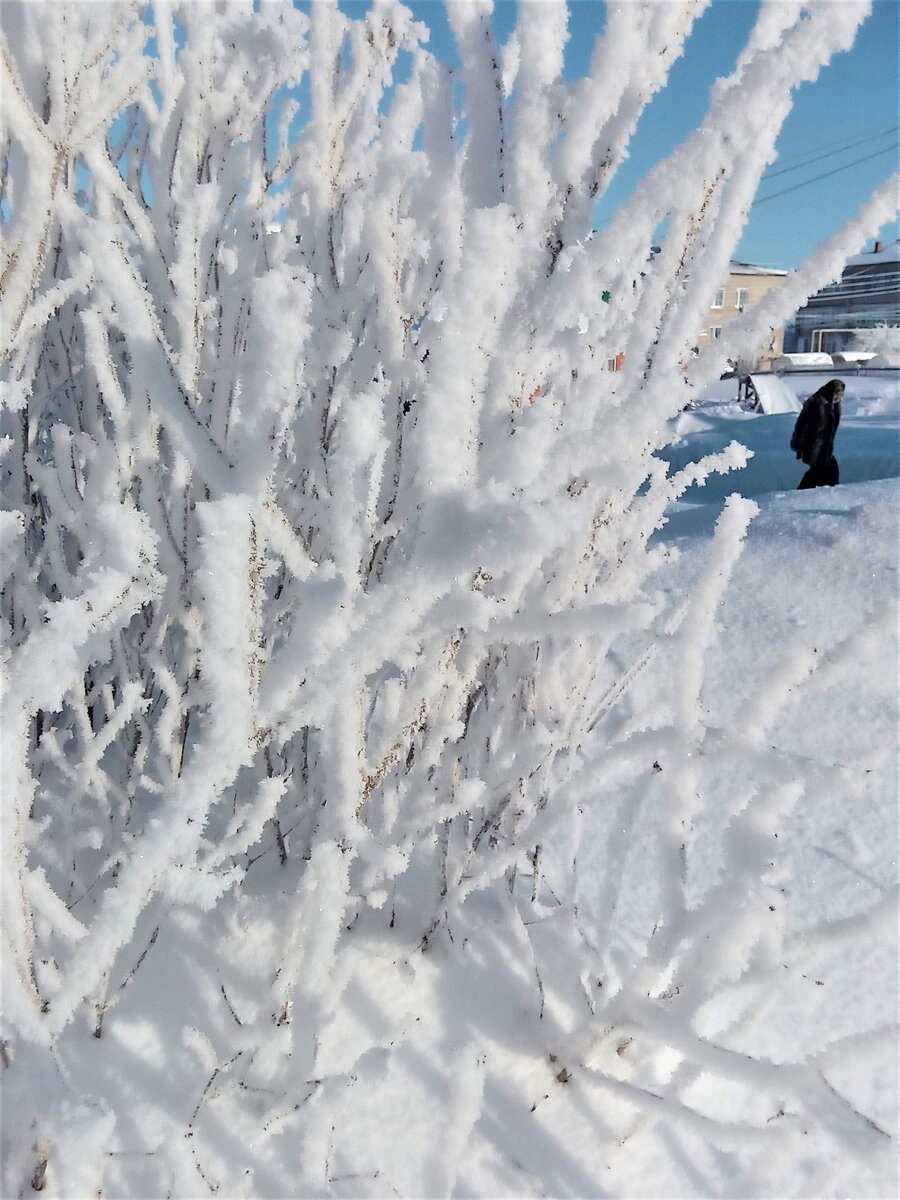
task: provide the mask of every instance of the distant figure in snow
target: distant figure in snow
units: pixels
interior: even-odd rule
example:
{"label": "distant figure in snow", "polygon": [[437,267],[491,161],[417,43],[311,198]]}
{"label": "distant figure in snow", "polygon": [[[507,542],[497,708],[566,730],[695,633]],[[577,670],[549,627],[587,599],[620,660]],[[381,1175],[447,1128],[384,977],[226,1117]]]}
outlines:
{"label": "distant figure in snow", "polygon": [[841,401],[846,386],[841,380],[833,379],[807,399],[797,419],[790,445],[797,455],[809,468],[798,486],[798,490],[839,484],[839,470],[838,463],[833,454],[834,441],[841,415]]}

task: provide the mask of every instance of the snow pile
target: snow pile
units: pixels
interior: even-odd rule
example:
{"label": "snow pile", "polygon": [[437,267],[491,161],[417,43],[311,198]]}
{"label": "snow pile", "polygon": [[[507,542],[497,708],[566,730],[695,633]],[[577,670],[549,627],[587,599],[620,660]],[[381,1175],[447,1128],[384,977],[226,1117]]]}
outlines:
{"label": "snow pile", "polygon": [[[774,579],[781,560],[758,551],[754,499],[703,491],[713,532],[697,551],[677,557],[675,518],[697,484],[743,468],[749,453],[732,438],[667,464],[672,419],[735,349],[723,340],[697,360],[685,387],[679,367],[733,246],[795,88],[852,39],[866,6],[767,4],[734,74],[716,85],[702,130],[652,173],[608,231],[590,238],[590,210],[624,156],[638,116],[678,55],[700,5],[614,7],[587,80],[563,81],[564,4],[523,5],[511,43],[497,46],[486,2],[449,5],[462,70],[439,64],[407,9],[387,0],[353,21],[332,4],[236,6],[4,5],[3,519],[3,944],[4,1194],[90,1195],[525,1194],[668,1190],[675,1170],[687,1191],[811,1188],[837,1166],[875,1188],[891,1174],[890,1104],[812,1037],[795,1058],[752,1024],[787,969],[794,984],[810,932],[786,902],[809,803],[838,772],[834,803],[885,803],[891,760],[844,746],[833,762],[804,739],[797,698],[852,687],[884,741],[891,631],[886,573],[836,626],[786,639],[779,669],[762,678],[748,667],[727,622],[745,548]],[[728,325],[735,346],[816,290],[892,211],[890,183],[771,298]],[[871,959],[890,920],[889,876],[876,816],[865,901],[824,912],[823,939],[857,936]],[[868,555],[889,521],[874,483],[863,518],[817,527],[826,544]],[[856,1012],[839,1050],[884,1048],[883,1009]],[[830,584],[850,588],[849,568],[820,558]],[[646,252],[662,220],[668,229],[651,264]],[[796,498],[798,521],[818,513]]]}
{"label": "snow pile", "polygon": [[759,374],[751,377],[754,388],[758,397],[759,407],[762,412],[769,415],[777,413],[799,412],[802,405],[794,393],[778,376]]}

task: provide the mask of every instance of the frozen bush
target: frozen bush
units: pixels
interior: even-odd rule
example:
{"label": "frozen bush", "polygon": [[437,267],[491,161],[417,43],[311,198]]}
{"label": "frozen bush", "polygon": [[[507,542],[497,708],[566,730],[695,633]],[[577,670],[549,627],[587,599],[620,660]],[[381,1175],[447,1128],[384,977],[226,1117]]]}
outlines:
{"label": "frozen bush", "polygon": [[[213,1080],[257,1096],[239,1121],[240,1137],[266,1139],[319,1088],[301,1130],[307,1165],[290,1186],[315,1191],[331,1099],[321,1054],[335,1007],[366,951],[409,956],[472,925],[478,896],[505,907],[552,901],[572,917],[571,944],[607,963],[611,998],[657,986],[678,958],[700,955],[699,916],[689,917],[681,823],[692,811],[704,645],[753,506],[736,500],[723,514],[708,573],[680,626],[645,583],[667,552],[647,549],[668,504],[695,480],[745,462],[740,446],[670,478],[658,456],[668,420],[736,348],[780,314],[748,310],[684,377],[679,365],[734,246],[795,86],[852,40],[864,6],[768,4],[734,74],[716,84],[702,129],[650,174],[607,232],[591,236],[591,208],[617,170],[643,107],[664,81],[702,4],[613,6],[587,78],[567,84],[561,74],[567,15],[563,3],[523,4],[512,44],[501,55],[484,0],[447,4],[463,67],[453,72],[427,52],[425,28],[391,0],[352,20],[334,5],[158,3],[3,5],[3,452],[4,456],[3,963],[6,1056],[27,1100],[8,1125],[7,1195],[35,1173],[35,1145],[57,1190],[85,1194],[119,1171],[129,1187],[190,1189],[238,1170],[222,1147],[217,1168],[188,1140],[156,1178],[113,1157],[138,1143],[114,1126],[112,1100],[74,1104],[53,1065],[78,1036],[104,1037],[104,1018],[191,935],[199,937],[188,988],[195,1020],[178,1051]],[[580,805],[606,802],[603,780],[631,770],[650,733],[682,762],[658,838],[664,932],[630,964],[576,930],[574,863]],[[890,214],[888,188],[781,292],[784,315]],[[633,681],[674,652],[682,689],[622,708]],[[735,859],[742,888],[758,885],[751,852]],[[280,1176],[255,1162],[256,1187],[278,1190]],[[481,1095],[474,1077],[459,1095],[460,1114]],[[180,1129],[194,1137],[207,1089]],[[661,253],[648,262],[649,244],[665,219]],[[83,1130],[94,1156],[74,1169]],[[789,803],[788,784],[764,803]]]}

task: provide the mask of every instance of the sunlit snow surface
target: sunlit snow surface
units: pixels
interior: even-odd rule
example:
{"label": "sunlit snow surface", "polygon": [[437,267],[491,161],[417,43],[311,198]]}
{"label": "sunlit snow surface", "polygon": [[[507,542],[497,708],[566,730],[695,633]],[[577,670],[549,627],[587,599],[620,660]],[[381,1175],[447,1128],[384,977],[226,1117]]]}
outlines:
{"label": "sunlit snow surface", "polygon": [[[110,986],[108,1012],[64,1030],[52,1070],[43,1052],[19,1046],[16,1095],[4,1103],[7,1180],[29,1174],[41,1148],[34,1143],[33,1113],[44,1112],[52,1137],[45,1180],[48,1195],[141,1196],[891,1196],[897,1192],[897,687],[898,411],[896,381],[851,380],[836,448],[846,485],[795,493],[801,467],[788,450],[791,416],[750,417],[714,395],[677,420],[685,461],[738,437],[757,455],[749,466],[674,505],[662,537],[680,557],[660,575],[668,592],[687,591],[702,570],[722,495],[744,485],[760,506],[720,608],[702,693],[706,731],[688,776],[673,747],[628,728],[628,709],[663,678],[648,667],[632,671],[629,697],[596,732],[601,741],[630,735],[619,771],[608,757],[594,779],[587,751],[580,830],[550,828],[544,854],[577,858],[577,910],[562,910],[550,890],[520,874],[512,891],[474,896],[425,949],[413,913],[390,924],[376,897],[342,945],[317,1046],[309,1044],[301,979],[289,1011],[270,1013],[260,980],[283,930],[282,901],[297,887],[300,864],[266,855],[238,904],[204,913],[161,902],[149,905]],[[699,797],[684,834],[688,906],[678,929],[662,930],[655,826],[688,777]],[[652,947],[668,935],[672,979],[659,978]],[[599,968],[588,948],[608,946]]]}

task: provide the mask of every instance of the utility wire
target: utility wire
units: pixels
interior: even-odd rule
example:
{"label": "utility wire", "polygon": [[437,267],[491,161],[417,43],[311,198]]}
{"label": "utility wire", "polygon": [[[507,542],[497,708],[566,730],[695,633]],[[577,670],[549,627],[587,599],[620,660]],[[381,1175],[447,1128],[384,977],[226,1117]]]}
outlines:
{"label": "utility wire", "polygon": [[751,208],[766,202],[807,186],[820,180],[837,174],[862,163],[881,156],[887,153],[896,152],[898,146],[894,145],[869,154],[826,172],[820,174],[792,186],[766,196],[758,198],[752,203]]}
{"label": "utility wire", "polygon": [[[804,158],[796,160],[784,160],[793,165],[784,165],[775,170],[767,171],[762,175],[762,181],[766,182],[780,175],[794,171],[812,163],[835,155],[850,149],[887,136],[896,132],[899,126],[895,124],[885,128],[878,132],[862,138],[855,138],[838,143],[829,143]],[[829,146],[836,147],[829,150]]]}
{"label": "utility wire", "polygon": [[849,133],[838,139],[807,148],[798,154],[786,157],[780,155],[774,164],[763,172],[765,176],[779,173],[784,166],[785,170],[795,164],[800,166],[800,160],[827,156],[844,148],[849,148],[881,136],[897,128],[897,122],[884,124],[877,129],[864,129],[854,134]]}

